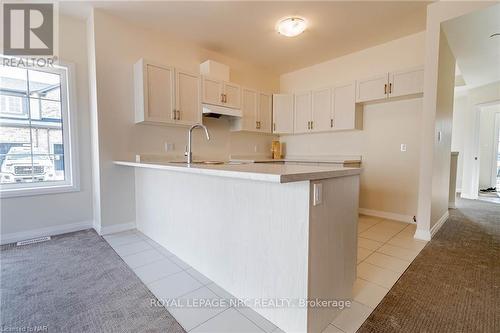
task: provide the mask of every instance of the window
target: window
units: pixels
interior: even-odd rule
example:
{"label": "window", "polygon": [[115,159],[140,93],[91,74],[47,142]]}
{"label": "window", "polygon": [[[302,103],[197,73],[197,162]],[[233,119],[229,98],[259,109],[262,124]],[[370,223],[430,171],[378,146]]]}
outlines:
{"label": "window", "polygon": [[77,171],[75,145],[72,135],[74,123],[70,108],[71,88],[68,83],[70,75],[70,67],[59,66],[38,68],[29,68],[13,67],[2,65],[0,69],[0,184],[2,197],[9,196],[30,195],[77,190]]}

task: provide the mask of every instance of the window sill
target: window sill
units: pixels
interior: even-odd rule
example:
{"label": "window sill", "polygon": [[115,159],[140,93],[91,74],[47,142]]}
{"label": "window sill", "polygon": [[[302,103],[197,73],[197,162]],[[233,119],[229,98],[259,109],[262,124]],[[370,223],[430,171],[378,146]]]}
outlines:
{"label": "window sill", "polygon": [[0,198],[26,197],[44,195],[65,193],[72,192],[76,192],[80,191],[79,186],[68,184],[64,184],[62,185],[57,185],[41,186],[21,188],[16,188],[6,189],[4,186],[0,191]]}

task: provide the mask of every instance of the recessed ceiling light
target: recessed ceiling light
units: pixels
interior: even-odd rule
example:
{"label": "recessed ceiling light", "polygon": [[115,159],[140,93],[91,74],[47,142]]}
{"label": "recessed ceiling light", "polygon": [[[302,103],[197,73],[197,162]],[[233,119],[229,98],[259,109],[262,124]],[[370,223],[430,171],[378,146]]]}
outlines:
{"label": "recessed ceiling light", "polygon": [[294,37],[302,33],[306,30],[307,26],[307,21],[300,17],[289,17],[282,19],[277,23],[276,30],[281,34],[288,37]]}

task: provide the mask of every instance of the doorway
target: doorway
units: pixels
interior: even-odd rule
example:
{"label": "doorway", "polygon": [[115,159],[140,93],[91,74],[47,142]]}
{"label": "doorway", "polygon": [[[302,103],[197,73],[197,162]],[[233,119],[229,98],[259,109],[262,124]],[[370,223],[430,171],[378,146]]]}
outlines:
{"label": "doorway", "polygon": [[500,104],[486,107],[481,109],[480,132],[480,159],[479,182],[479,188],[478,199],[498,203],[500,203],[500,155],[499,151],[500,147],[499,143],[500,139]]}

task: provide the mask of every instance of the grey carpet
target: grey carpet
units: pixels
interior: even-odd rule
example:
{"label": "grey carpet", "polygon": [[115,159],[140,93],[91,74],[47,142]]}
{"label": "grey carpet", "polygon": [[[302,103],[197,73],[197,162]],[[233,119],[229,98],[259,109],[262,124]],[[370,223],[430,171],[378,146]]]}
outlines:
{"label": "grey carpet", "polygon": [[182,328],[164,307],[152,307],[150,303],[154,296],[105,241],[92,230],[87,230],[54,237],[52,241],[19,247],[8,245],[2,246],[0,252],[1,276],[1,313],[0,317],[2,328],[23,327],[40,327],[47,326],[49,332],[167,332],[171,333],[184,332]]}
{"label": "grey carpet", "polygon": [[422,251],[360,328],[358,332],[487,332],[500,332],[500,205],[477,201],[458,200],[458,209],[450,211],[450,218]]}

